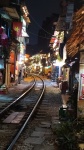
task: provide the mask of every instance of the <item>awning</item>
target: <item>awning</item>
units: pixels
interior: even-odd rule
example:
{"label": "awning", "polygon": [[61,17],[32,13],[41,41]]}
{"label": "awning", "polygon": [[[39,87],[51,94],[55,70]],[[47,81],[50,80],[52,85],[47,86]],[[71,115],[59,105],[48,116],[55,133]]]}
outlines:
{"label": "awning", "polygon": [[1,18],[3,18],[11,21],[12,19],[13,18],[9,18],[11,17],[1,8],[0,7],[0,12]]}
{"label": "awning", "polygon": [[68,56],[73,57],[80,51],[80,47],[81,45],[83,50],[84,40],[84,6],[82,6],[73,16],[73,28],[71,32],[71,34],[66,43],[66,48]]}
{"label": "awning", "polygon": [[20,18],[18,14],[16,9],[14,8],[8,7],[4,7],[4,10],[13,18],[20,19]]}
{"label": "awning", "polygon": [[7,14],[3,13],[1,15],[2,19],[3,18],[11,21],[12,20]]}

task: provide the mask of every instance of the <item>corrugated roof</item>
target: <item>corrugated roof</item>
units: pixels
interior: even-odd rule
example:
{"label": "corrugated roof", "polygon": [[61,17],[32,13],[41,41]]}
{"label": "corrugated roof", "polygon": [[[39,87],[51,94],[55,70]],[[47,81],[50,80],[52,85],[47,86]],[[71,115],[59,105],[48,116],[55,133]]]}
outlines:
{"label": "corrugated roof", "polygon": [[13,18],[19,19],[20,18],[18,14],[16,9],[14,8],[8,7],[4,7],[4,10]]}
{"label": "corrugated roof", "polygon": [[73,26],[72,33],[67,42],[66,45],[67,54],[72,57],[77,53],[78,53],[79,49],[81,44],[84,44],[84,7],[83,5],[81,9],[80,9],[74,14],[73,19]]}

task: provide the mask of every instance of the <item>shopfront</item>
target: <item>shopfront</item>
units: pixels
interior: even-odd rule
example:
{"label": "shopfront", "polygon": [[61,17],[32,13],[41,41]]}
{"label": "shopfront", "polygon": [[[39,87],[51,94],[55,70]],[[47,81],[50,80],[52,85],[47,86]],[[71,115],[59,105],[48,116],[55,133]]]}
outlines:
{"label": "shopfront", "polygon": [[4,60],[2,59],[0,59],[0,86],[3,84],[4,80]]}
{"label": "shopfront", "polygon": [[79,75],[79,100],[84,100],[84,52],[80,52],[80,68],[79,72],[80,70]]}
{"label": "shopfront", "polygon": [[78,117],[82,117],[80,118],[84,117],[84,51],[82,51],[84,50],[80,51],[80,57],[79,70],[79,82],[78,95],[78,110],[81,110],[79,111],[78,112]]}
{"label": "shopfront", "polygon": [[3,52],[2,45],[0,48],[0,87],[4,82],[4,70],[5,72],[4,67],[4,63]]}

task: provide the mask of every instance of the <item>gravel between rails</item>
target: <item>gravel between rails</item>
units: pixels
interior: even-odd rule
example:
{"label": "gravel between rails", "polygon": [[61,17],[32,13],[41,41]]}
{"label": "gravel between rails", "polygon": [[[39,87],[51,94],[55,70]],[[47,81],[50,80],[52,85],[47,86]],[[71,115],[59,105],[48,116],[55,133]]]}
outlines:
{"label": "gravel between rails", "polygon": [[[31,123],[31,125],[29,125],[28,124],[27,129],[24,130],[24,132],[21,137],[17,142],[13,150],[24,150],[22,149],[27,150],[58,150],[58,149],[54,141],[54,136],[52,130],[52,129],[55,124],[55,123],[59,122],[59,108],[62,104],[62,100],[59,88],[56,86],[55,85],[53,86],[52,82],[50,80],[46,79],[45,81],[46,87],[46,92],[44,96],[44,105],[46,106],[45,109],[46,114],[46,118],[43,118],[43,122],[39,120],[38,119],[38,118]],[[36,143],[38,144],[31,142],[29,144],[29,140],[35,132],[37,135],[37,131],[39,133],[38,137],[40,140],[41,143],[40,144]],[[49,134],[46,134],[48,130]],[[42,110],[43,112],[44,114],[44,110]],[[43,141],[42,143],[41,141],[42,139]],[[49,123],[50,125],[48,128]],[[44,134],[42,137],[43,132]],[[46,125],[47,127],[47,128],[45,127]],[[40,131],[43,130],[44,130],[44,131]],[[45,131],[46,130],[46,133]]]}

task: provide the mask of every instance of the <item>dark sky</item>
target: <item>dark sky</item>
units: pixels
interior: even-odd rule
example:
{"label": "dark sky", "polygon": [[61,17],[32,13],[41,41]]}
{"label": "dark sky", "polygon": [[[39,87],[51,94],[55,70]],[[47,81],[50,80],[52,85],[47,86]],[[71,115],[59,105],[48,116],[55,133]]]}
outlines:
{"label": "dark sky", "polygon": [[30,15],[31,24],[29,26],[29,33],[30,39],[29,37],[30,41],[30,44],[37,44],[37,42],[38,32],[42,25],[43,20],[47,19],[46,18],[46,17],[50,17],[52,14],[53,13],[59,14],[59,6],[60,0],[26,0],[27,7]]}

